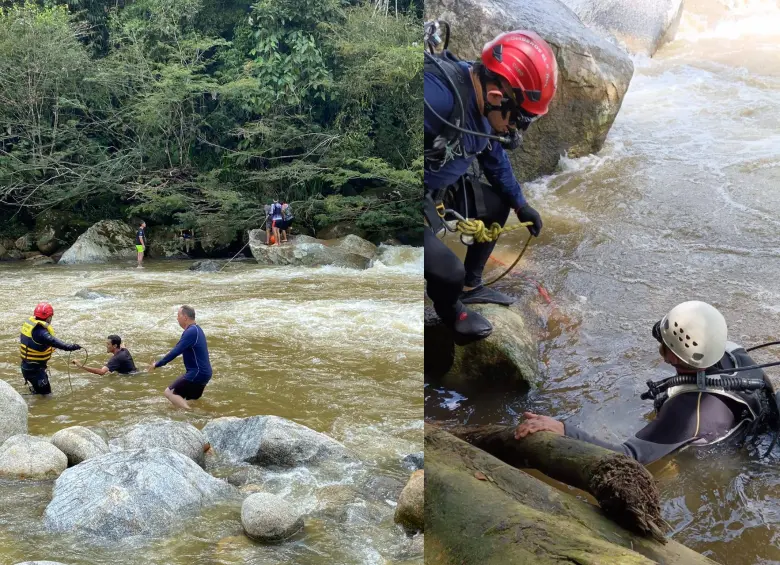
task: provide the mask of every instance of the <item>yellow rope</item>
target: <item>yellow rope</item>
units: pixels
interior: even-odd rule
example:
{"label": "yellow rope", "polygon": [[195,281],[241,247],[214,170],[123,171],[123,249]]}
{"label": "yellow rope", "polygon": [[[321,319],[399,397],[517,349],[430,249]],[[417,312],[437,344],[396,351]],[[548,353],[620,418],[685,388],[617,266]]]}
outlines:
{"label": "yellow rope", "polygon": [[473,237],[474,241],[478,243],[482,243],[496,241],[501,234],[524,227],[532,226],[534,222],[523,222],[509,226],[502,227],[499,223],[495,222],[488,228],[482,220],[474,219],[467,219],[458,221],[455,229],[463,235]]}

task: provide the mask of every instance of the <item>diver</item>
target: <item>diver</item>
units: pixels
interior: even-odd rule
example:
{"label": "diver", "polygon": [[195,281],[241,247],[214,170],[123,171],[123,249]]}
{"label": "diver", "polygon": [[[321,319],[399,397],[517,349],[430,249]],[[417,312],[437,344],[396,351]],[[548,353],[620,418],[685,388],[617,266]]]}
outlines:
{"label": "diver", "polygon": [[[452,210],[463,217],[481,220],[487,225],[494,223],[504,226],[512,209],[521,222],[529,222],[528,231],[536,237],[542,230],[542,220],[538,212],[526,201],[520,184],[515,177],[506,152],[521,145],[523,131],[547,112],[557,87],[557,63],[551,47],[536,33],[529,31],[504,32],[485,45],[479,62],[461,61],[446,49],[449,37],[449,26],[444,22],[428,22],[426,26],[426,45],[424,73],[424,213],[427,227],[424,231],[425,264],[424,271],[428,294],[439,317],[453,331],[455,344],[462,345],[487,337],[492,331],[491,323],[479,314],[466,308],[465,304],[484,303],[511,304],[515,299],[483,285],[482,273],[496,242],[473,243],[469,246],[463,263],[437,236],[452,218]],[[442,54],[435,54],[435,47],[442,42],[438,34],[440,24],[446,26],[447,36]],[[488,182],[481,182],[479,171],[474,171],[475,160]]]}
{"label": "diver", "polygon": [[[599,440],[573,426],[545,416],[525,412],[525,419],[515,430],[516,440],[542,430],[592,443],[627,455],[646,465],[686,446],[707,446],[729,440],[740,441],[748,435],[756,435],[771,427],[777,429],[778,421],[777,401],[772,385],[762,368],[780,363],[756,364],[743,347],[727,340],[727,324],[721,313],[711,305],[701,301],[688,301],[675,306],[667,315],[654,325],[652,334],[659,343],[659,352],[664,361],[676,369],[676,375],[658,382],[648,381],[649,391],[641,397],[654,399],[656,419],[619,446]],[[767,453],[771,450],[777,438],[777,434]]]}
{"label": "diver", "polygon": [[80,350],[82,346],[75,344],[68,344],[56,338],[51,323],[54,313],[52,305],[46,302],[41,302],[35,307],[33,316],[21,326],[20,339],[21,373],[32,394],[48,395],[52,392],[47,372],[47,364],[55,349],[70,351]]}

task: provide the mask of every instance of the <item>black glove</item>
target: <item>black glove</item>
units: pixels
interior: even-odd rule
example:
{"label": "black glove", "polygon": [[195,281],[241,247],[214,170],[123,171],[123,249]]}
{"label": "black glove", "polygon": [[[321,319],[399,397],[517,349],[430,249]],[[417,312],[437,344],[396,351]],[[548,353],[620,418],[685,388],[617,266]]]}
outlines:
{"label": "black glove", "polygon": [[81,346],[77,344],[74,344],[70,346],[69,351],[74,351],[81,350],[82,348]]}
{"label": "black glove", "polygon": [[520,222],[533,222],[533,225],[528,227],[529,232],[534,236],[538,236],[542,229],[543,225],[541,217],[537,211],[532,207],[527,204],[515,211]]}
{"label": "black glove", "polygon": [[516,149],[520,147],[523,142],[523,138],[522,134],[518,129],[511,130],[507,135],[503,136],[509,139],[507,142],[502,142],[502,145],[506,151],[507,150],[511,151]]}

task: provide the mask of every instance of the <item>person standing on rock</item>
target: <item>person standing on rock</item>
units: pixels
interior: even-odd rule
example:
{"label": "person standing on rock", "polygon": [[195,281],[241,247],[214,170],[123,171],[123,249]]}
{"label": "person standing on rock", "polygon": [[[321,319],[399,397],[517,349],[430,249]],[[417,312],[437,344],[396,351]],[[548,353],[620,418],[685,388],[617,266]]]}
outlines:
{"label": "person standing on rock", "polygon": [[290,229],[294,216],[291,208],[289,204],[283,201],[282,206],[282,221],[279,227],[281,235],[283,236],[282,243],[288,242],[288,237],[287,230]]}
{"label": "person standing on rock", "polygon": [[188,410],[191,408],[186,400],[195,400],[200,398],[213,373],[209,358],[205,334],[195,320],[195,310],[191,306],[183,305],[178,309],[177,320],[184,331],[177,345],[159,361],[153,361],[147,370],[150,372],[169,363],[181,354],[185,368],[185,374],[176,379],[164,392],[165,396],[174,406]]}
{"label": "person standing on rock", "polygon": [[102,368],[98,368],[88,367],[83,364],[76,361],[72,361],[73,365],[82,369],[87,372],[102,376],[110,372],[116,372],[120,374],[126,374],[135,373],[137,370],[130,352],[125,348],[121,347],[121,337],[117,335],[113,334],[107,337],[106,342],[106,351],[112,356]]}
{"label": "person standing on rock", "polygon": [[271,206],[270,215],[272,232],[274,239],[274,245],[280,245],[280,226],[283,220],[282,207],[277,198],[274,200]]}
{"label": "person standing on rock", "polygon": [[137,268],[142,268],[142,264],[145,250],[146,246],[146,235],[145,233],[146,223],[142,220],[136,234],[135,242],[137,253]]}
{"label": "person standing on rock", "polygon": [[657,417],[624,443],[616,445],[602,441],[573,426],[548,417],[528,412],[524,414],[525,419],[515,430],[516,440],[542,430],[592,443],[629,456],[644,464],[649,464],[685,446],[708,446],[722,441],[744,439],[745,435],[760,433],[770,426],[777,428],[779,421],[775,394],[771,382],[742,346],[727,341],[727,324],[721,313],[711,305],[700,301],[689,301],[677,305],[653,327],[652,335],[659,343],[659,352],[664,361],[676,369],[676,376],[656,383],[648,382],[649,390],[642,398],[653,398]]}
{"label": "person standing on rock", "polygon": [[[496,241],[470,244],[463,263],[436,235],[445,227],[444,221],[456,218],[447,209],[453,210],[464,217],[482,220],[487,227],[496,222],[503,227],[512,209],[521,222],[532,222],[528,229],[533,236],[539,236],[543,222],[538,212],[527,202],[507,156],[507,150],[521,146],[523,131],[547,112],[557,87],[557,62],[551,47],[537,34],[531,31],[512,31],[501,34],[484,46],[480,63],[461,61],[448,51],[435,55],[426,51],[424,71],[424,209],[427,228],[424,232],[425,263],[424,270],[428,294],[439,317],[453,331],[456,344],[463,345],[487,337],[492,331],[492,324],[478,313],[467,308],[465,304],[492,303],[508,305],[514,302],[513,298],[484,286],[481,278]],[[489,183],[485,183],[469,171],[476,160]],[[426,23],[426,37],[438,35],[430,34]]]}
{"label": "person standing on rock", "polygon": [[81,349],[81,345],[65,343],[55,337],[53,329],[50,324],[54,314],[53,306],[46,302],[41,302],[35,307],[33,316],[21,326],[20,339],[21,373],[32,394],[48,395],[52,392],[47,372],[47,365],[55,349],[67,351],[76,351]]}

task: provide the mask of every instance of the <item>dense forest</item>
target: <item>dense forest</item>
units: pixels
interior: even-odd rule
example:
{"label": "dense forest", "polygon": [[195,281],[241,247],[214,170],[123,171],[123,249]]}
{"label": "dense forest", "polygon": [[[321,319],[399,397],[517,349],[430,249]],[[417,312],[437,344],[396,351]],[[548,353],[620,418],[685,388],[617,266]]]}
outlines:
{"label": "dense forest", "polygon": [[243,231],[263,225],[263,205],[275,197],[292,203],[299,227],[310,232],[347,222],[375,241],[390,237],[419,238],[419,212],[422,178],[422,95],[421,6],[407,0],[398,3],[354,0],[259,0],[251,4],[235,0],[47,0],[26,3],[0,0],[0,237],[14,237],[52,219],[81,229],[100,219],[144,219],[150,224],[194,229],[207,247],[221,246],[239,240]]}

